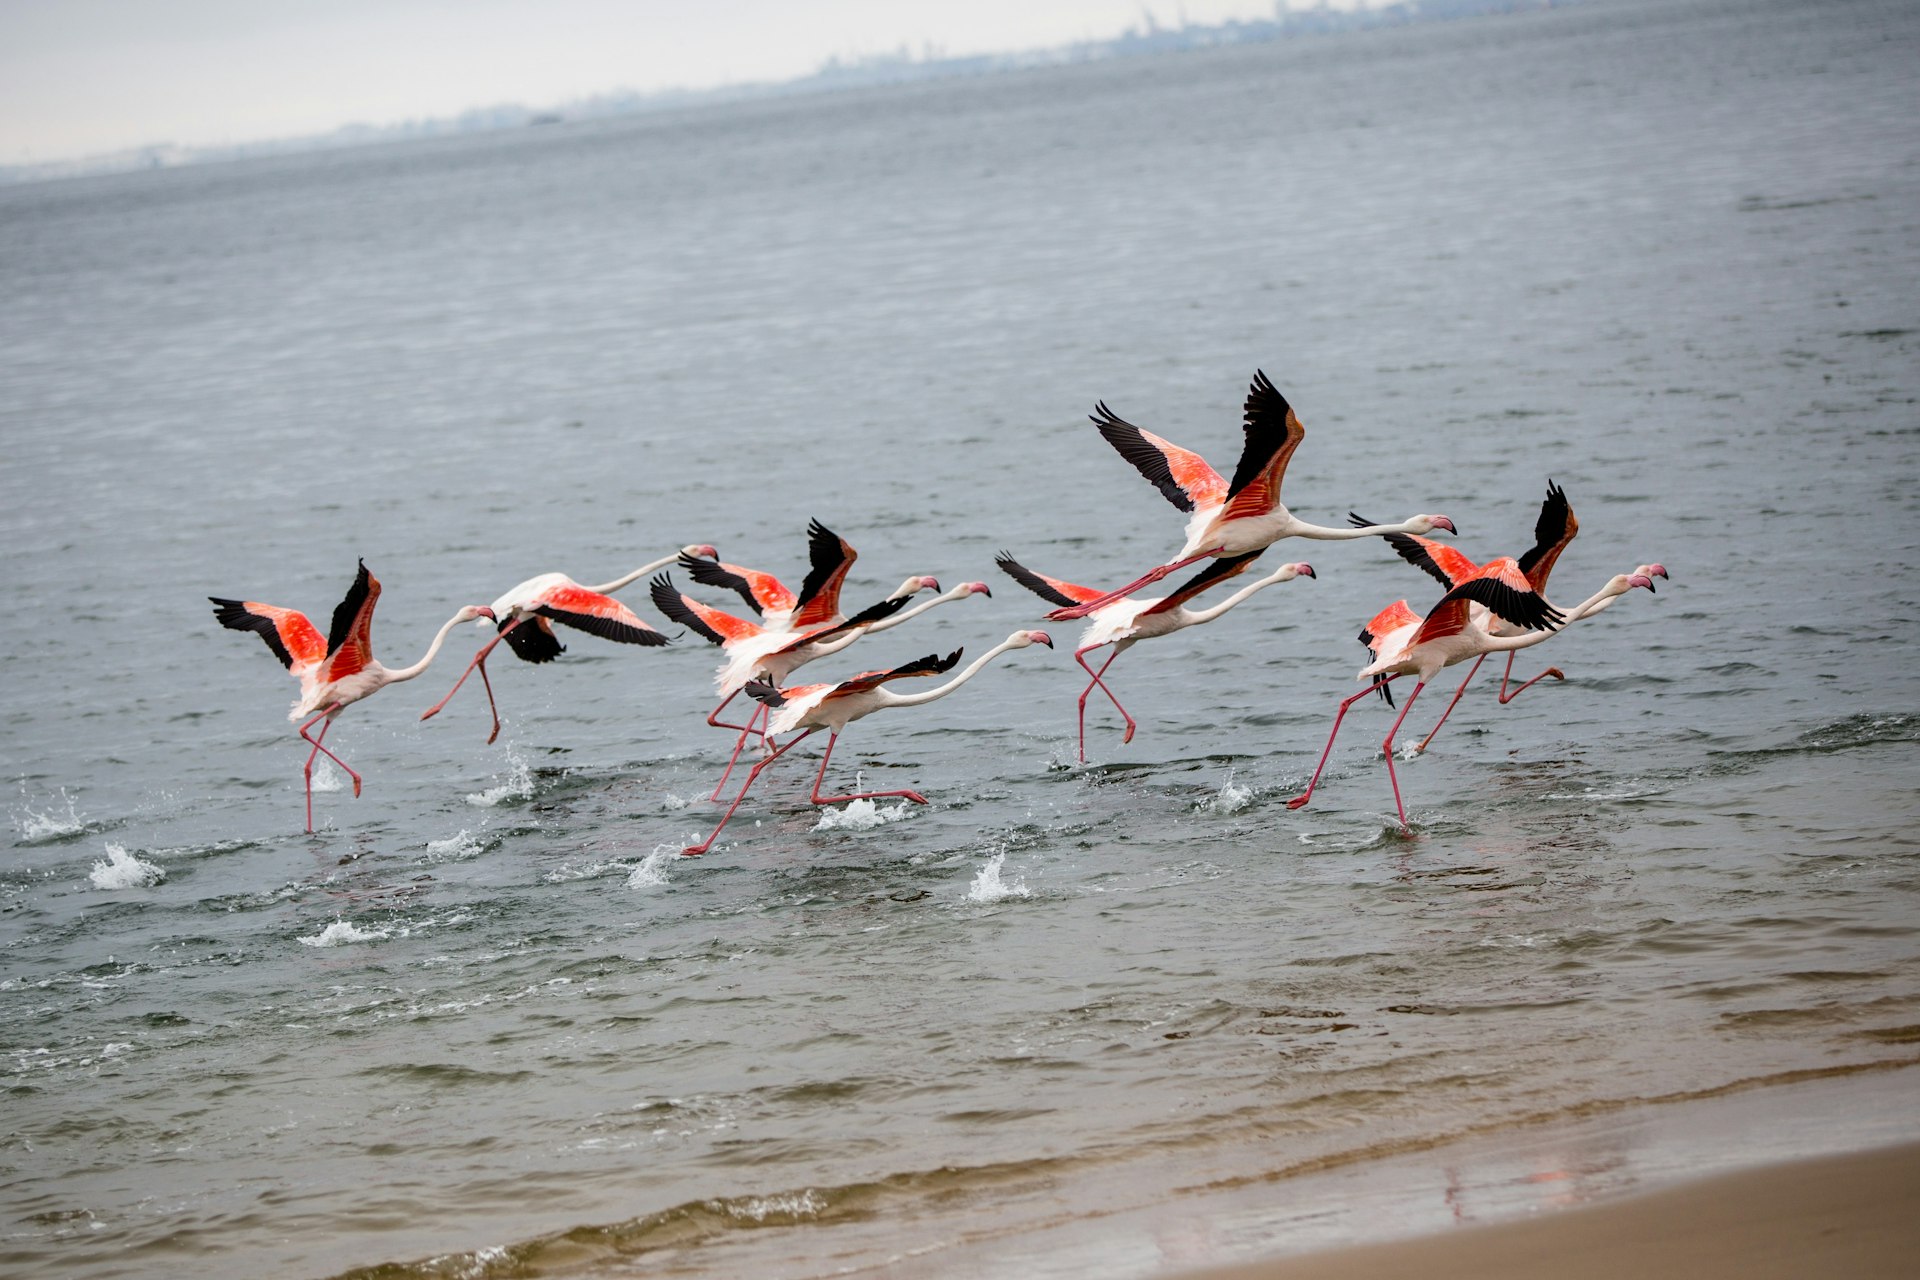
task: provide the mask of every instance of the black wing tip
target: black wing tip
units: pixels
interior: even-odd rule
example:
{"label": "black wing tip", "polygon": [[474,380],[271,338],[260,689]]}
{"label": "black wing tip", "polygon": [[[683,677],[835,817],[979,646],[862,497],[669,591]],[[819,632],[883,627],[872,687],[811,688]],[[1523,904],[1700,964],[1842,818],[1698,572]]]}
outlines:
{"label": "black wing tip", "polygon": [[747,682],[743,689],[749,696],[765,705],[776,708],[784,706],[788,700],[780,690],[768,680],[756,679]]}

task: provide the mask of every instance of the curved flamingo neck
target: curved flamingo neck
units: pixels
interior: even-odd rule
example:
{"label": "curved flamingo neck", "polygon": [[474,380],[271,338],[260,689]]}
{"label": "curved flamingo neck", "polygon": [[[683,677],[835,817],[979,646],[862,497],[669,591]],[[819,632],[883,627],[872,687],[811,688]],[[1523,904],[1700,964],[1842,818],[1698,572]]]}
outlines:
{"label": "curved flamingo neck", "polygon": [[917,616],[938,605],[954,600],[964,598],[965,594],[960,588],[955,588],[933,597],[895,615],[872,624],[865,629],[871,634],[887,630]]}
{"label": "curved flamingo neck", "polygon": [[1266,587],[1281,581],[1286,573],[1284,569],[1248,585],[1216,605],[1202,610],[1186,610],[1193,624],[1202,624],[1212,621]]}
{"label": "curved flamingo neck", "polygon": [[1319,540],[1351,540],[1390,534],[1413,532],[1412,523],[1405,521],[1392,525],[1376,525],[1338,528],[1314,525],[1295,518],[1288,531],[1290,535]]}
{"label": "curved flamingo neck", "polygon": [[947,695],[968,681],[1000,654],[1018,646],[1014,640],[1009,639],[991,649],[977,659],[951,680],[931,690],[911,695],[899,695],[883,689],[888,695],[884,705],[892,707],[917,706],[937,700]]}
{"label": "curved flamingo neck", "polygon": [[642,577],[661,569],[676,564],[680,553],[676,552],[640,567],[612,582],[587,589],[602,594],[610,594],[621,589]]}
{"label": "curved flamingo neck", "polygon": [[457,613],[443,624],[423,656],[415,663],[407,667],[387,670],[385,683],[401,682],[417,677],[429,667],[438,654],[451,631],[465,620]]}

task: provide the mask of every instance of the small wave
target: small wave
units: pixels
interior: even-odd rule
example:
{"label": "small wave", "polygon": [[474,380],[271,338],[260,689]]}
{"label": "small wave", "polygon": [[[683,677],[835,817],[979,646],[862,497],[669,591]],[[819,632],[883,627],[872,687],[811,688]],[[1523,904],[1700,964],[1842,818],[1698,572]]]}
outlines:
{"label": "small wave", "polygon": [[528,800],[534,795],[534,783],[531,768],[528,762],[510,749],[508,755],[509,769],[505,780],[499,784],[480,792],[469,794],[466,798],[469,804],[485,807],[497,806],[510,800]]}
{"label": "small wave", "polygon": [[822,808],[819,819],[812,829],[816,831],[839,830],[868,830],[905,818],[911,809],[905,800],[890,809],[881,809],[873,799],[857,799],[836,810],[830,807]]}
{"label": "small wave", "polygon": [[1023,881],[1016,879],[1010,883],[1003,879],[1002,870],[1006,855],[1004,851],[993,855],[974,877],[965,899],[974,903],[991,903],[1013,898],[1029,898],[1032,893]]}
{"label": "small wave", "polygon": [[1200,801],[1196,806],[1197,810],[1228,815],[1239,812],[1251,804],[1253,797],[1252,788],[1234,785],[1233,770],[1229,769],[1227,776],[1217,793]]}
{"label": "small wave", "polygon": [[108,842],[104,847],[108,859],[94,862],[89,878],[94,887],[109,890],[148,887],[159,883],[165,876],[165,871],[157,865],[141,859],[116,843]]}
{"label": "small wave", "polygon": [[345,920],[336,920],[317,935],[298,938],[299,943],[314,947],[330,947],[386,939],[390,932],[384,929],[364,930]]}
{"label": "small wave", "polygon": [[662,844],[655,847],[642,862],[632,867],[626,881],[627,888],[651,887],[670,884],[667,868],[680,856],[677,848]]}
{"label": "small wave", "polygon": [[64,806],[64,812],[54,808],[43,811],[36,810],[24,804],[12,812],[12,818],[19,843],[28,844],[56,842],[84,833],[89,825],[86,818],[78,813],[75,802],[62,787],[59,796],[59,803]]}
{"label": "small wave", "polygon": [[465,828],[454,836],[444,840],[428,841],[424,847],[431,861],[456,861],[473,857],[485,851],[486,845]]}

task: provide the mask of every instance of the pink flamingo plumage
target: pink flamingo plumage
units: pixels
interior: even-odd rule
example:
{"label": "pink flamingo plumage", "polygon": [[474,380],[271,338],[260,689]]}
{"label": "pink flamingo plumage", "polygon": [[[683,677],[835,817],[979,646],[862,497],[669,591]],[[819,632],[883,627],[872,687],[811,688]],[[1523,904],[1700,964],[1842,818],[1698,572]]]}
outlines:
{"label": "pink flamingo plumage", "polygon": [[977,594],[992,595],[984,582],[968,582],[902,612],[907,601],[923,590],[940,591],[938,580],[929,575],[908,576],[892,594],[851,618],[799,630],[770,628],[706,605],[676,590],[669,575],[661,574],[650,586],[651,598],[664,615],[720,647],[727,657],[716,671],[715,685],[722,698],[707,720],[716,727],[739,728],[740,734],[728,764],[708,799],[716,801],[744,745],[766,710],[757,704],[746,725],[732,726],[716,718],[751,679],[763,676],[778,684],[807,663],[840,651],[868,633],[882,631],[905,622],[939,604]]}
{"label": "pink flamingo plumage", "polygon": [[[1569,624],[1602,609],[1634,587],[1652,588],[1651,579],[1642,573],[1614,575],[1597,594],[1563,614],[1532,589],[1513,558],[1500,557],[1483,567],[1478,574],[1448,591],[1424,619],[1400,599],[1371,619],[1359,638],[1377,657],[1359,673],[1369,687],[1341,702],[1326,748],[1305,792],[1287,803],[1292,810],[1309,802],[1348,708],[1355,702],[1405,674],[1417,674],[1418,681],[1382,743],[1402,830],[1409,830],[1394,767],[1393,738],[1422,689],[1441,669],[1486,653],[1516,650],[1546,641]],[[1473,616],[1472,606],[1478,604],[1521,631],[1519,635],[1495,636]]]}
{"label": "pink flamingo plumage", "polygon": [[503,639],[519,659],[536,664],[551,662],[566,650],[551,627],[556,622],[615,642],[651,646],[669,644],[669,638],[639,618],[610,594],[686,555],[714,555],[714,547],[698,543],[640,567],[611,582],[587,588],[561,573],[542,574],[520,583],[494,601],[490,608],[498,634],[481,647],[446,696],[421,714],[422,721],[437,716],[477,667],[489,699],[493,725],[486,742],[495,742],[502,725],[485,667],[487,657]]}
{"label": "pink flamingo plumage", "polygon": [[1122,588],[1060,608],[1046,615],[1054,621],[1080,618],[1203,558],[1256,555],[1283,537],[1348,540],[1399,532],[1424,534],[1440,528],[1453,533],[1453,521],[1441,514],[1419,514],[1397,525],[1339,528],[1314,525],[1294,517],[1279,498],[1285,470],[1306,432],[1291,406],[1262,372],[1257,370],[1244,405],[1243,453],[1230,483],[1200,456],[1115,416],[1102,401],[1092,419],[1106,440],[1177,508],[1190,513],[1184,546],[1174,558]]}
{"label": "pink flamingo plumage", "polygon": [[1052,648],[1051,638],[1043,631],[1019,630],[976,660],[959,675],[932,690],[913,695],[898,695],[883,686],[896,680],[942,674],[956,666],[963,652],[956,649],[943,660],[934,654],[885,672],[867,672],[845,681],[781,689],[759,679],[745,685],[750,696],[770,708],[769,733],[803,730],[753,766],[738,794],[705,842],[683,848],[683,856],[700,856],[711,847],[761,772],[799,743],[824,727],[831,735],[809,798],[817,805],[864,799],[895,797],[926,805],[925,797],[911,790],[864,792],[822,797],[819,790],[837,738],[849,723],[881,709],[922,705],[944,697],[972,678],[999,654],[1038,643]]}
{"label": "pink flamingo plumage", "polygon": [[[1317,577],[1310,565],[1303,562],[1288,564],[1207,609],[1189,610],[1185,604],[1201,593],[1243,571],[1259,553],[1249,553],[1241,556],[1220,558],[1164,599],[1126,597],[1096,608],[1074,651],[1074,659],[1088,672],[1091,681],[1079,697],[1079,760],[1084,763],[1086,701],[1096,686],[1106,693],[1126,722],[1122,743],[1130,742],[1138,726],[1102,677],[1117,656],[1140,640],[1158,637],[1215,620],[1265,587],[1301,576]],[[1013,578],[1049,602],[1065,606],[1100,597],[1101,591],[1032,572],[1003,551],[995,563]],[[1113,651],[1096,672],[1084,658],[1091,650],[1110,645]]]}
{"label": "pink flamingo plumage", "polygon": [[[350,776],[355,797],[361,795],[362,777],[322,743],[338,712],[388,685],[414,679],[429,667],[454,627],[469,621],[494,617],[487,606],[464,606],[442,625],[423,657],[412,666],[396,669],[385,667],[373,657],[370,628],[381,587],[361,560],[353,585],[333,613],[329,633],[324,639],[306,615],[296,610],[258,602],[211,597],[216,618],[226,628],[257,633],[300,684],[302,693],[289,712],[289,720],[300,721],[299,737],[313,745],[303,770],[306,789],[306,831],[312,832],[312,768],[317,755],[323,753]],[[310,736],[309,729],[324,720],[318,737]]]}

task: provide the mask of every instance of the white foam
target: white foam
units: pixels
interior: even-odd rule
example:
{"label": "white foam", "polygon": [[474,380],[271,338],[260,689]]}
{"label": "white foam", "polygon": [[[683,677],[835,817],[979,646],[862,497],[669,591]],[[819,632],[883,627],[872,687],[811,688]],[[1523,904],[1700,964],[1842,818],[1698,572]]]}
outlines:
{"label": "white foam", "polygon": [[330,947],[384,939],[390,935],[386,929],[364,930],[345,920],[336,920],[318,934],[311,937],[302,937],[297,940],[305,945],[316,947]]}
{"label": "white foam", "polygon": [[1197,809],[1224,814],[1232,814],[1241,811],[1251,803],[1253,796],[1252,788],[1234,785],[1233,772],[1230,768],[1220,789],[1216,794],[1203,800],[1197,805]]}
{"label": "white foam", "polygon": [[158,883],[165,877],[165,871],[155,864],[141,859],[117,843],[109,842],[104,845],[108,858],[93,864],[89,878],[94,887],[109,890],[148,887]]}
{"label": "white foam", "polygon": [[493,807],[509,800],[523,800],[531,798],[534,793],[533,777],[530,766],[526,760],[509,749],[508,758],[509,769],[505,781],[484,791],[469,794],[466,798],[469,804],[485,807]]}
{"label": "white foam", "polygon": [[856,799],[838,809],[823,807],[813,830],[869,830],[906,817],[910,810],[908,803],[904,801],[889,809],[882,809],[873,799]]}
{"label": "white foam", "polygon": [[338,792],[348,785],[348,778],[326,755],[319,755],[314,762],[314,768],[311,780],[313,791],[319,793]]}
{"label": "white foam", "polygon": [[1032,893],[1023,881],[1017,880],[1010,883],[1003,880],[1001,873],[1006,856],[1005,851],[993,855],[975,876],[966,896],[967,901],[977,903],[991,903],[1013,898],[1028,898]]}
{"label": "white foam", "polygon": [[87,825],[86,819],[78,813],[75,803],[62,787],[58,798],[64,805],[64,813],[54,809],[43,812],[24,806],[14,811],[12,817],[19,842],[25,844],[64,839],[83,832]]}
{"label": "white foam", "polygon": [[485,851],[485,845],[467,830],[463,829],[454,836],[444,840],[426,842],[425,850],[433,861],[461,860],[475,856]]}
{"label": "white foam", "polygon": [[669,845],[657,845],[642,862],[632,867],[626,881],[627,888],[638,888],[665,885],[671,883],[666,868],[679,858],[679,849]]}

